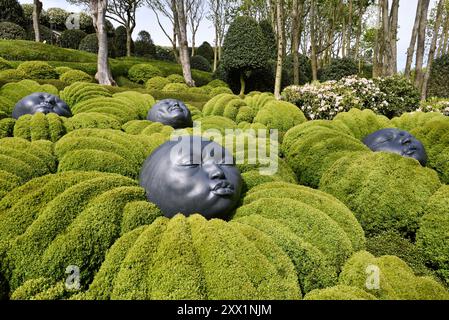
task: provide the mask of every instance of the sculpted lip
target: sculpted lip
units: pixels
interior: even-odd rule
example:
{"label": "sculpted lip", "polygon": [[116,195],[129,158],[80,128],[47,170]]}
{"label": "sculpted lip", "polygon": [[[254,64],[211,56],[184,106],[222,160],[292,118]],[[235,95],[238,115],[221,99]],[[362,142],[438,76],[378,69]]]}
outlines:
{"label": "sculpted lip", "polygon": [[235,191],[234,192],[234,187],[231,183],[224,181],[218,183],[212,188],[212,192],[215,194],[220,196],[233,195]]}

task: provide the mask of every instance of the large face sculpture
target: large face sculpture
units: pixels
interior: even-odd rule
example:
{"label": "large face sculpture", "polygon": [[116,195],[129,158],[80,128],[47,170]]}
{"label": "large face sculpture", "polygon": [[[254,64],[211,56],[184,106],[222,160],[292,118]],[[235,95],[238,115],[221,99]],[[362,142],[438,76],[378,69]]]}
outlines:
{"label": "large face sculpture", "polygon": [[70,108],[65,102],[58,97],[54,95],[47,93],[33,93],[19,101],[15,106],[12,116],[13,118],[17,119],[24,115],[28,114],[32,115],[39,112],[46,114],[51,113],[55,113],[61,116],[67,117],[71,117],[72,115]]}
{"label": "large face sculpture", "polygon": [[151,108],[146,119],[153,122],[159,122],[165,125],[169,125],[176,129],[188,128],[193,126],[191,114],[189,110],[184,103],[178,100],[170,99],[166,99],[160,101]]}
{"label": "large face sculpture", "polygon": [[363,142],[372,150],[376,152],[389,152],[398,154],[404,157],[409,157],[418,160],[424,167],[427,163],[427,155],[423,144],[408,132],[396,129],[383,129],[372,134],[364,138]]}
{"label": "large face sculpture", "polygon": [[232,155],[224,148],[216,143],[200,137],[184,136],[178,141],[170,141],[164,144],[154,151],[144,164],[139,177],[140,184],[147,192],[148,201],[155,203],[162,211],[166,217],[170,218],[179,213],[188,216],[192,214],[199,213],[208,219],[217,218],[225,220],[229,219],[239,200],[242,186],[242,180],[239,170],[235,167]]}

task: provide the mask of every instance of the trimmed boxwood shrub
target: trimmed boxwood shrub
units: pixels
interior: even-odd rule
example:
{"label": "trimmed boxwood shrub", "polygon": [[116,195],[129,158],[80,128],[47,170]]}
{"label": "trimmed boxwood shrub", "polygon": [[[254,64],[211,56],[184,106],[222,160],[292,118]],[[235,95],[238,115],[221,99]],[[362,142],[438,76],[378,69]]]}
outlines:
{"label": "trimmed boxwood shrub", "polygon": [[8,137],[12,137],[13,135],[14,126],[16,121],[15,119],[11,118],[5,118],[0,120],[0,139],[2,139]]}
{"label": "trimmed boxwood shrub", "polygon": [[134,178],[138,176],[142,163],[156,146],[150,139],[144,140],[142,137],[129,135],[119,131],[103,129],[84,129],[71,132],[58,141],[55,145],[55,153],[59,160],[58,172],[75,170],[80,171],[96,171],[113,173],[117,173]]}
{"label": "trimmed boxwood shrub", "polygon": [[185,84],[185,80],[183,76],[178,74],[172,74],[166,77],[166,78],[169,82],[174,83],[178,83]]}
{"label": "trimmed boxwood shrub", "polygon": [[217,95],[225,93],[229,94],[233,94],[232,90],[226,87],[216,87],[212,89],[211,89],[209,93],[209,96],[213,97]]}
{"label": "trimmed boxwood shrub", "polygon": [[214,115],[215,116],[223,116],[235,121],[238,114],[240,108],[246,105],[244,101],[239,97],[235,95],[227,93],[223,93],[216,96],[210,100],[206,104],[203,108],[203,115],[206,116]]}
{"label": "trimmed boxwood shrub", "polygon": [[348,127],[354,137],[360,140],[362,140],[367,136],[379,130],[387,128],[391,128],[391,124],[388,118],[384,116],[376,115],[372,110],[366,109],[362,111],[358,109],[354,108],[347,112],[340,113],[334,118],[334,122],[339,122],[343,123],[347,127]]}
{"label": "trimmed boxwood shrub", "polygon": [[201,130],[204,131],[211,129],[214,129],[220,131],[224,136],[226,128],[227,129],[236,129],[237,127],[236,123],[230,119],[222,116],[206,116],[202,118],[200,118],[196,121],[201,122]]}
{"label": "trimmed boxwood shrub", "polygon": [[[382,300],[445,300],[449,299],[449,294],[446,288],[430,277],[419,277],[415,276],[412,269],[403,261],[397,257],[393,256],[384,256],[377,258],[364,250],[355,254],[345,265],[342,272],[339,277],[339,285],[352,286],[364,290]],[[375,266],[379,268],[380,284],[380,288],[371,290],[367,289],[367,271],[370,266]]]}
{"label": "trimmed boxwood shrub", "polygon": [[421,249],[423,257],[428,266],[435,271],[438,276],[443,280],[447,286],[449,283],[449,244],[447,240],[447,235],[449,231],[449,218],[448,214],[449,202],[449,186],[444,185],[430,198],[427,204],[424,215],[420,221],[420,227],[417,234],[417,245],[419,249]]}
{"label": "trimmed boxwood shrub", "polygon": [[[65,278],[65,268],[69,265],[78,265],[82,271],[81,282],[84,288],[89,283],[100,266],[108,249],[122,233],[121,228],[125,206],[136,201],[145,201],[145,192],[134,180],[118,175],[95,172],[69,172],[35,179],[10,193],[0,203],[0,210],[2,218],[0,222],[0,242],[8,241],[7,255],[1,265],[1,272],[6,275],[12,292],[29,280],[44,277],[55,283]],[[143,221],[144,225],[152,221]],[[134,223],[128,219],[127,224]]]}
{"label": "trimmed boxwood shrub", "polygon": [[11,40],[22,40],[26,39],[26,33],[25,29],[21,27],[21,26],[14,23],[5,21],[6,22],[0,22],[0,39]]}
{"label": "trimmed boxwood shrub", "polygon": [[136,229],[120,238],[109,251],[106,259],[88,291],[76,298],[99,299],[169,299],[255,299],[297,299],[301,297],[293,264],[286,255],[267,235],[249,226],[217,220],[207,221],[197,214],[188,218],[179,215],[172,219],[159,218],[151,225]]}
{"label": "trimmed boxwood shrub", "polygon": [[86,36],[80,41],[78,49],[82,51],[84,51],[92,53],[98,53],[98,39],[96,33],[93,33]]}
{"label": "trimmed boxwood shrub", "polygon": [[157,76],[163,76],[163,74],[161,70],[157,67],[153,65],[149,64],[136,64],[129,69],[128,74],[129,79],[134,82],[143,84],[150,79]]}
{"label": "trimmed boxwood shrub", "polygon": [[111,129],[120,130],[122,124],[115,117],[107,115],[102,113],[90,112],[85,112],[75,115],[68,119],[66,119],[64,124],[67,131],[69,132],[80,129]]}
{"label": "trimmed boxwood shrub", "polygon": [[206,85],[213,88],[220,87],[229,87],[227,83],[221,80],[217,79],[213,80]]}
{"label": "trimmed boxwood shrub", "polygon": [[32,141],[45,140],[49,140],[53,142],[57,141],[66,133],[66,129],[64,124],[65,120],[64,118],[52,113],[46,115],[42,113],[37,113],[33,115],[25,115],[19,118],[16,122],[14,128],[14,137],[26,139]]}
{"label": "trimmed boxwood shrub", "polygon": [[166,78],[159,76],[149,79],[146,83],[146,88],[150,90],[162,90],[166,85],[170,83],[170,81]]}
{"label": "trimmed boxwood shrub", "polygon": [[59,79],[64,82],[69,83],[67,84],[72,84],[76,82],[92,82],[94,81],[93,77],[86,73],[80,70],[71,70],[62,74]]}
{"label": "trimmed boxwood shrub", "polygon": [[28,61],[20,64],[17,69],[25,74],[27,78],[36,79],[54,79],[58,78],[58,74],[56,73],[55,68],[51,66],[47,63],[42,61]]}
{"label": "trimmed boxwood shrub", "polygon": [[148,94],[143,94],[138,92],[132,91],[126,91],[124,92],[113,94],[113,98],[121,100],[125,103],[133,105],[139,109],[139,115],[141,119],[145,119],[150,109],[156,102],[152,96]]}
{"label": "trimmed boxwood shrub", "polygon": [[182,83],[170,83],[166,85],[165,85],[162,91],[167,92],[188,92],[189,88],[186,84]]}
{"label": "trimmed boxwood shrub", "polygon": [[1,57],[0,58],[0,71],[11,69],[13,69],[13,66],[5,59]]}
{"label": "trimmed boxwood shrub", "polygon": [[88,35],[83,31],[81,30],[71,29],[67,29],[69,30],[64,30],[61,34],[59,39],[60,43],[60,44],[63,48],[78,49],[82,40]]}
{"label": "trimmed boxwood shrub", "polygon": [[78,103],[94,98],[101,97],[112,97],[111,93],[104,87],[100,85],[91,83],[82,82],[78,82],[66,87],[60,94],[61,99],[65,101],[70,107],[74,107]]}
{"label": "trimmed boxwood shrub", "polygon": [[1,85],[12,82],[17,82],[22,80],[26,78],[26,77],[25,73],[19,70],[15,69],[10,69],[6,70],[0,71],[0,85]]}
{"label": "trimmed boxwood shrub", "polygon": [[360,141],[334,128],[323,127],[319,121],[317,122],[307,122],[288,131],[285,136],[286,143],[284,142],[282,148],[287,161],[295,172],[300,183],[309,186],[317,188],[323,175],[337,160],[352,152],[370,152],[368,148]]}
{"label": "trimmed boxwood shrub", "polygon": [[211,65],[209,61],[204,57],[199,55],[194,55],[196,56],[191,57],[191,68],[199,70],[209,72],[211,71]]}
{"label": "trimmed boxwood shrub", "polygon": [[356,287],[352,287],[344,285],[338,285],[338,286],[322,289],[318,289],[308,293],[304,298],[304,300],[315,300],[324,301],[331,300],[329,301],[336,300],[371,300],[377,300],[377,298],[369,293],[368,293],[362,289]]}
{"label": "trimmed boxwood shrub", "polygon": [[416,160],[389,153],[382,153],[365,152],[361,153],[354,153],[338,160],[325,172],[321,179],[320,189],[335,196],[349,207],[355,214],[368,236],[374,236],[386,231],[395,230],[405,237],[413,238],[418,228],[418,224],[423,214],[427,202],[434,192],[439,189],[441,184],[436,172],[430,169],[422,167]]}
{"label": "trimmed boxwood shrub", "polygon": [[59,76],[63,75],[66,72],[74,70],[75,69],[73,69],[69,67],[64,67],[64,66],[62,67],[56,67],[55,70]]}

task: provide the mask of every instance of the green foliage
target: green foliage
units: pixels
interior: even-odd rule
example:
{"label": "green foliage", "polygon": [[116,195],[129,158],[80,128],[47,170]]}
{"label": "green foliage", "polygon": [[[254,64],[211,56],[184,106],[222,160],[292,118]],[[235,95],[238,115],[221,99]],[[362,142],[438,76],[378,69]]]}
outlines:
{"label": "green foliage", "polygon": [[15,119],[10,118],[0,119],[0,139],[2,139],[8,137],[12,137],[15,123]]}
{"label": "green foliage", "polygon": [[101,85],[83,82],[77,82],[65,88],[60,94],[61,99],[65,101],[70,107],[74,107],[78,103],[94,98],[101,97],[110,97],[112,96],[107,89],[101,86]]}
{"label": "green foliage", "polygon": [[[300,54],[299,57],[299,85],[303,85],[312,81],[313,76],[312,75],[312,70],[311,61],[306,55]],[[288,83],[291,84],[294,82],[293,65],[293,55],[287,55],[286,59],[285,57],[284,68],[286,69],[288,77]]]}
{"label": "green foliage", "polygon": [[95,80],[90,75],[80,70],[70,70],[60,75],[60,80],[69,84],[72,84],[76,82],[92,82]]}
{"label": "green foliage", "polygon": [[3,21],[7,21],[20,25],[24,23],[24,14],[23,9],[20,4],[19,1],[15,0],[4,0],[0,1],[0,22]]}
{"label": "green foliage", "polygon": [[427,95],[430,97],[449,98],[449,80],[448,76],[449,72],[449,55],[446,54],[436,58],[432,65],[428,87],[428,91]]}
{"label": "green foliage", "polygon": [[155,148],[159,145],[159,141],[154,142],[152,139],[143,139],[142,137],[130,135],[119,131],[103,129],[83,129],[71,132],[58,141],[55,145],[55,153],[59,160],[59,164],[58,171],[61,172],[74,170],[79,171],[96,171],[112,173],[116,173],[133,178],[138,177],[142,163],[151,152]]}
{"label": "green foliage", "polygon": [[44,140],[48,140],[55,142],[59,140],[66,132],[64,124],[65,119],[55,114],[49,114],[37,113],[33,115],[25,115],[19,118],[16,122],[14,128],[14,137],[26,139],[32,141]]}
{"label": "green foliage", "polygon": [[193,69],[195,69],[203,71],[210,72],[211,70],[211,65],[209,61],[204,57],[200,55],[196,55],[192,57],[191,56],[191,61],[190,61],[192,70]]}
{"label": "green foliage", "polygon": [[22,80],[26,78],[26,76],[22,71],[15,69],[10,69],[6,70],[0,71],[0,86],[11,82],[17,82]]}
{"label": "green foliage", "polygon": [[21,27],[21,26],[11,22],[5,22],[0,22],[0,39],[9,40],[21,40],[26,39],[26,34],[25,29]]}
{"label": "green foliage", "polygon": [[[215,96],[207,102],[203,108],[203,115],[206,116],[214,115],[215,116],[224,116],[231,119],[231,120],[235,121],[241,107],[246,106],[245,102],[239,97],[235,95],[227,93],[223,93]],[[224,88],[222,87],[218,87],[219,89]]]}
{"label": "green foliage", "polygon": [[[152,58],[157,56],[156,47],[153,42],[150,35],[147,31],[140,31],[139,33],[137,39],[134,45],[135,51],[136,56],[145,57],[152,57]],[[170,59],[166,61],[172,61]]]}
{"label": "green foliage", "polygon": [[415,111],[419,107],[420,97],[420,93],[409,80],[401,76],[393,76],[390,77],[374,79],[375,83],[378,85],[382,92],[386,94],[386,100],[388,104],[380,113],[390,118],[402,115],[403,113]]}
{"label": "green foliage", "polygon": [[229,88],[228,87],[227,83],[221,80],[217,79],[216,79],[212,81],[207,84],[207,86],[214,88],[221,87],[225,87]]}
{"label": "green foliage", "polygon": [[80,41],[78,49],[82,51],[84,51],[96,54],[98,51],[98,39],[96,34],[94,33],[93,33],[86,36]]}
{"label": "green foliage", "polygon": [[425,112],[432,113],[436,113],[434,112],[440,113],[446,116],[449,116],[449,103],[448,99],[440,98],[430,98],[425,101],[421,101],[421,104],[419,109],[418,110]]}
{"label": "green foliage", "polygon": [[237,17],[230,25],[224,40],[223,49],[223,54],[221,64],[225,70],[237,70],[241,73],[243,73],[257,69],[262,68],[267,64],[268,56],[263,33],[257,22],[253,18],[242,16],[244,17]]}
{"label": "green foliage", "polygon": [[218,87],[216,87],[210,90],[209,95],[209,96],[214,97],[214,96],[226,93],[227,94],[233,94],[232,90],[226,87],[220,86]]}
{"label": "green foliage", "polygon": [[47,63],[42,61],[28,61],[20,64],[17,68],[17,70],[23,72],[27,78],[34,79],[56,79],[58,76],[54,68]]}
{"label": "green foliage", "polygon": [[426,126],[429,121],[440,119],[444,119],[444,115],[443,117],[442,114],[433,112],[428,113],[422,112],[416,112],[412,113],[405,113],[399,117],[396,117],[391,120],[391,124],[395,127],[403,130],[410,131],[417,129],[418,130],[424,126]]}
{"label": "green foliage", "polygon": [[[449,299],[448,291],[439,283],[429,277],[419,277],[415,276],[412,269],[403,261],[397,257],[393,256],[384,256],[377,258],[367,252],[362,251],[355,254],[345,265],[342,272],[339,277],[339,284],[355,287],[364,290],[382,300],[445,300]],[[379,269],[380,283],[379,289],[368,290],[366,285],[367,279],[367,269],[373,270],[373,265]]]}
{"label": "green foliage", "polygon": [[355,61],[349,58],[344,58],[340,59],[333,59],[330,64],[326,66],[319,71],[320,75],[319,77],[321,81],[326,81],[335,80],[337,81],[343,78],[348,76],[357,75],[358,71],[357,65]]}
{"label": "green foliage", "polygon": [[322,176],[320,184],[320,189],[333,195],[347,205],[355,214],[368,236],[374,236],[386,231],[397,230],[402,236],[413,238],[418,228],[418,223],[424,212],[425,207],[430,197],[441,185],[437,173],[430,169],[422,167],[416,160],[389,153],[380,153],[365,152],[351,154],[336,161]]}
{"label": "green foliage", "polygon": [[162,61],[171,62],[175,62],[175,58],[173,52],[170,50],[160,46],[156,46],[155,49],[155,59]]}
{"label": "green foliage", "polygon": [[139,83],[144,83],[150,79],[157,76],[163,76],[163,74],[159,68],[153,65],[149,64],[137,64],[130,68],[128,72],[128,76],[130,80]]}
{"label": "green foliage", "polygon": [[165,85],[163,89],[161,90],[164,92],[178,92],[182,93],[184,92],[188,92],[189,88],[185,83],[168,83],[170,84]]}
{"label": "green foliage", "polygon": [[13,66],[5,59],[1,57],[0,58],[0,71],[9,70],[9,69],[13,69]]}
{"label": "green foliage", "polygon": [[73,62],[86,63],[96,63],[96,55],[80,51],[76,51],[57,47],[47,44],[30,41],[16,40],[14,41],[0,40],[0,56],[11,61],[35,61],[33,60],[48,61]]}
{"label": "green foliage", "polygon": [[340,131],[338,125],[332,122],[320,121],[311,121],[293,128],[285,134],[282,147],[286,160],[292,168],[301,184],[317,188],[321,178],[330,167],[339,159],[352,152],[369,152],[369,149],[360,141],[345,133]]}
{"label": "green foliage", "polygon": [[69,29],[64,31],[63,31],[60,36],[60,44],[63,48],[78,49],[82,40],[88,35],[84,32],[85,31],[74,29]]}
{"label": "green foliage", "polygon": [[318,289],[311,292],[307,294],[304,298],[304,300],[315,300],[324,301],[331,300],[329,301],[336,300],[377,300],[376,297],[359,288],[342,285],[337,286],[323,289]]}
{"label": "green foliage", "polygon": [[[65,271],[67,265],[78,265],[81,271],[81,283],[83,287],[87,286],[100,266],[108,249],[120,235],[124,209],[127,204],[137,201],[145,201],[145,191],[137,186],[137,182],[123,176],[96,172],[68,172],[55,175],[48,175],[34,180],[8,194],[0,203],[0,241],[8,241],[7,255],[1,266],[3,274],[7,275],[12,292],[29,280],[43,277],[54,283],[66,278]],[[128,224],[132,222],[128,218]]]}
{"label": "green foliage", "polygon": [[47,15],[49,24],[53,26],[53,28],[57,29],[58,30],[65,30],[66,28],[66,22],[67,18],[70,14],[70,13],[60,8],[50,8],[48,9],[47,10]]}
{"label": "green foliage", "polygon": [[152,96],[148,94],[143,94],[133,91],[127,91],[119,93],[113,95],[113,98],[121,100],[125,103],[131,104],[139,109],[139,114],[142,119],[146,118],[147,114],[150,109],[156,102]]}
{"label": "green foliage", "polygon": [[263,35],[265,48],[266,48],[268,58],[274,61],[277,57],[277,45],[276,38],[271,22],[268,20],[262,20],[259,24],[260,27]]}
{"label": "green foliage", "polygon": [[149,79],[146,83],[146,88],[150,90],[161,90],[167,85],[171,82],[166,78],[159,76]]}
{"label": "green foliage", "polygon": [[171,83],[178,83],[185,84],[185,80],[183,76],[178,74],[172,74],[166,77],[166,79]]}
{"label": "green foliage", "polygon": [[449,229],[449,219],[447,210],[449,206],[449,186],[444,185],[430,198],[425,209],[425,213],[420,222],[420,227],[417,234],[417,245],[421,250],[425,261],[430,268],[434,270],[439,277],[443,280],[447,286],[449,283],[449,246],[447,240],[447,236]]}
{"label": "green foliage", "polygon": [[195,50],[196,55],[201,56],[207,59],[209,63],[212,63],[214,59],[214,50],[210,44],[206,41],[205,41]]}
{"label": "green foliage", "polygon": [[125,235],[117,241],[108,253],[106,259],[84,298],[91,299],[211,299],[299,299],[301,295],[293,265],[283,251],[266,235],[255,229],[248,226],[216,220],[208,221],[197,215],[187,218],[179,215],[173,219],[159,218],[152,225],[135,230]]}
{"label": "green foliage", "polygon": [[121,126],[121,122],[116,119],[115,117],[101,113],[93,112],[84,112],[73,116],[65,121],[65,127],[68,132],[80,129],[111,129],[120,130]]}
{"label": "green foliage", "polygon": [[[127,54],[127,40],[126,29],[124,26],[120,26],[115,30],[114,43],[114,44],[116,52],[116,56],[119,57],[125,57]],[[132,52],[133,50],[134,42],[131,40],[132,41],[131,50]]]}
{"label": "green foliage", "polygon": [[372,110],[366,109],[362,111],[358,109],[354,108],[348,112],[340,113],[334,118],[333,122],[340,122],[346,126],[350,130],[352,137],[353,135],[356,139],[363,140],[367,136],[379,130],[387,128],[391,128],[391,124],[388,118],[384,116],[376,115]]}

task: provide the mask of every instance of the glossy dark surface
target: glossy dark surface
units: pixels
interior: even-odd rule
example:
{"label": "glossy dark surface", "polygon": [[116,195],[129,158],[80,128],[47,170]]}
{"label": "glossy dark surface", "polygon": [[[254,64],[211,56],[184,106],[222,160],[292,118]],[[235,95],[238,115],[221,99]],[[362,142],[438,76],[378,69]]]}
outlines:
{"label": "glossy dark surface", "polygon": [[390,128],[391,129],[384,129],[376,132],[364,138],[363,143],[369,147],[372,151],[379,152],[383,151],[384,152],[396,153],[404,157],[414,158],[420,162],[422,166],[426,166],[427,162],[427,155],[424,145],[407,131]]}
{"label": "glossy dark surface", "polygon": [[13,118],[17,119],[24,115],[28,114],[32,115],[39,112],[46,114],[55,113],[61,116],[67,117],[71,117],[72,115],[70,108],[65,102],[58,97],[54,95],[47,93],[34,93],[27,96],[21,100],[16,104],[12,114]]}
{"label": "glossy dark surface", "polygon": [[155,203],[162,211],[166,217],[170,218],[180,213],[187,216],[198,213],[209,219],[216,218],[228,220],[231,216],[239,201],[242,187],[242,180],[239,169],[235,167],[233,157],[226,149],[214,142],[197,137],[187,136],[178,141],[170,141],[157,148],[144,163],[139,178],[140,185],[147,191],[147,197],[149,201]]}
{"label": "glossy dark surface", "polygon": [[176,129],[188,128],[193,126],[193,123],[190,111],[182,101],[171,99],[166,99],[160,101],[152,107],[149,111],[147,116],[147,120],[154,122],[158,122],[163,124],[168,125]]}

